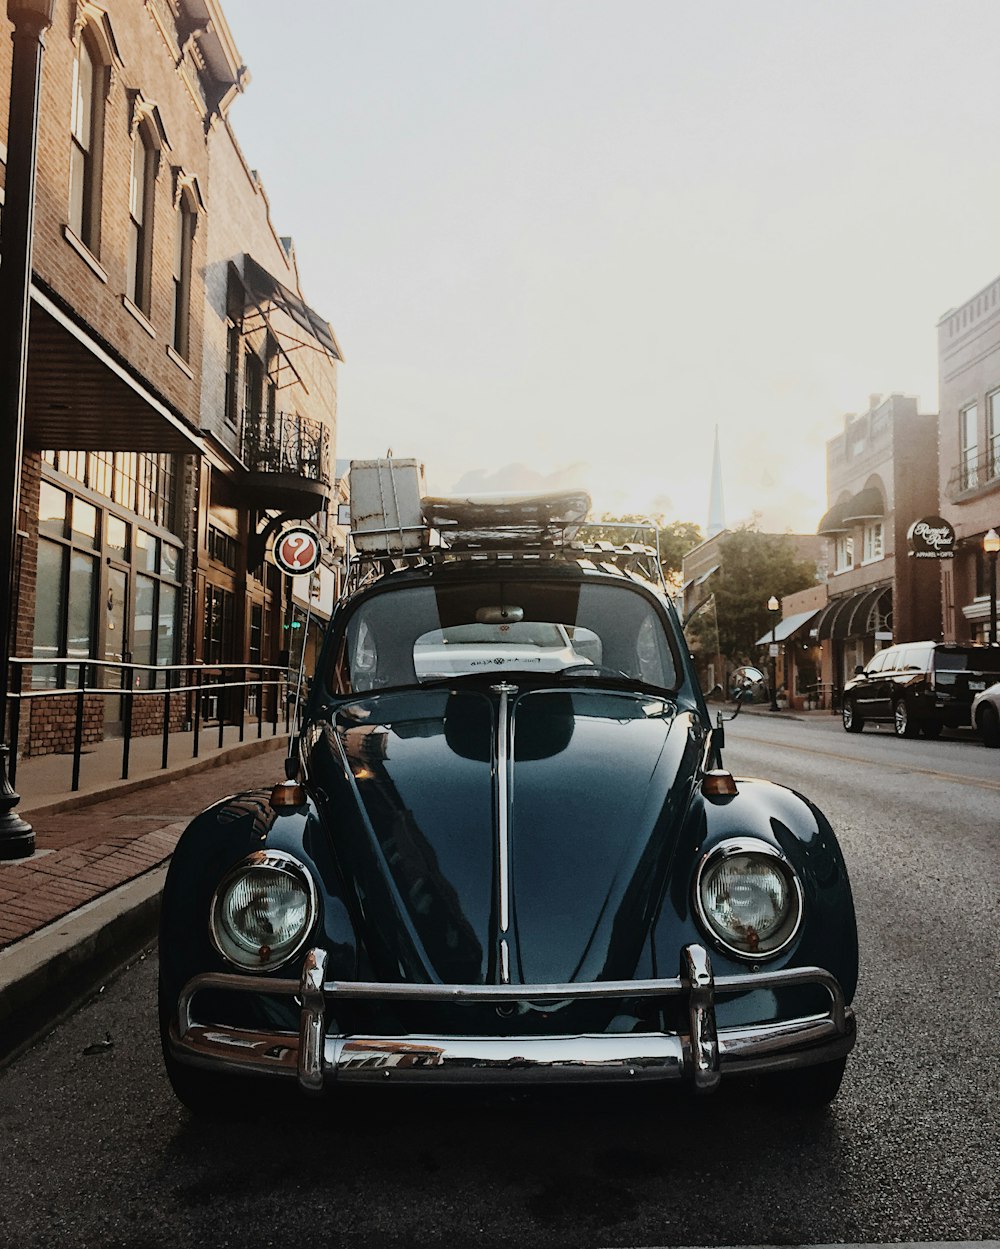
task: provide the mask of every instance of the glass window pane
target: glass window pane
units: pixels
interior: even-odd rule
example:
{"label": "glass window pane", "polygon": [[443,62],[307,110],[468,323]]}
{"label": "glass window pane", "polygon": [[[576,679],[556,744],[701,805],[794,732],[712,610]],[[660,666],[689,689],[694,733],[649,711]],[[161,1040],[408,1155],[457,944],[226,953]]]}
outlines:
{"label": "glass window pane", "polygon": [[105,521],[106,541],[107,546],[113,557],[125,561],[128,557],[128,534],[129,526],[118,517],[108,516]]}
{"label": "glass window pane", "polygon": [[175,580],[179,579],[180,549],[163,543],[161,553],[161,571],[164,576]]}
{"label": "glass window pane", "polygon": [[39,532],[65,537],[66,529],[66,518],[68,498],[66,492],[58,489],[47,482],[43,481],[40,487],[39,514]]}
{"label": "glass window pane", "polygon": [[[34,624],[33,658],[47,658],[59,655],[61,632],[65,606],[64,593],[64,567],[68,549],[56,543],[40,540],[38,546],[36,609]],[[32,688],[54,688],[59,685],[58,670],[54,667],[33,667],[32,672]]]}
{"label": "glass window pane", "polygon": [[[92,654],[94,609],[97,561],[91,556],[73,551],[71,556],[70,565],[67,622],[67,655],[78,658],[89,658]],[[67,672],[67,684],[75,684],[79,677],[78,669],[75,673]]]}
{"label": "glass window pane", "polygon": [[140,575],[136,577],[135,618],[132,642],[134,662],[141,664],[152,664],[154,660],[154,650],[155,634],[154,627],[156,603],[156,582],[150,577]]}
{"label": "glass window pane", "polygon": [[97,509],[93,506],[78,498],[74,497],[72,505],[72,537],[78,543],[92,547],[96,545],[97,533]]}
{"label": "glass window pane", "polygon": [[156,661],[161,667],[176,662],[176,624],[178,593],[175,587],[161,583],[159,597],[159,621],[156,651]]}
{"label": "glass window pane", "polygon": [[135,536],[136,558],[138,568],[147,571],[153,572],[157,571],[159,540],[145,531],[136,528]]}

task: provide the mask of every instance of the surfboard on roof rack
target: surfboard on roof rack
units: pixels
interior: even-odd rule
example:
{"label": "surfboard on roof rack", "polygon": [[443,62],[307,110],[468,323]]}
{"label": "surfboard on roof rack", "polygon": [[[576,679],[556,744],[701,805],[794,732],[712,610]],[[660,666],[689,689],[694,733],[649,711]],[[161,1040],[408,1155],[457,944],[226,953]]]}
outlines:
{"label": "surfboard on roof rack", "polygon": [[492,494],[423,498],[422,507],[425,524],[440,534],[443,543],[450,549],[502,544],[523,545],[564,545],[573,541],[591,506],[590,495],[583,491],[565,491],[542,494]]}

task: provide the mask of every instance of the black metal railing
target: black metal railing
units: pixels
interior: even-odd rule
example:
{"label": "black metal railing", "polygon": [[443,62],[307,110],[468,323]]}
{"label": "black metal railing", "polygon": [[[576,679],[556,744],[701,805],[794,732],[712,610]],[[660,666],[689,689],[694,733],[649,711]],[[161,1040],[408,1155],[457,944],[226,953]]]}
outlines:
{"label": "black metal railing", "polygon": [[965,493],[987,488],[1000,486],[1000,439],[994,439],[993,444],[976,456],[971,456],[954,466],[947,487],[947,497],[952,500]]}
{"label": "black metal railing", "polygon": [[242,423],[241,455],[250,472],[294,475],[329,486],[331,482],[330,467],[330,429],[325,423],[292,412],[258,413],[244,411]]}
{"label": "black metal railing", "polygon": [[[286,733],[290,732],[293,716],[297,716],[295,685],[298,673],[282,666],[229,663],[158,666],[67,657],[12,658],[9,780],[15,782],[24,706],[56,698],[75,700],[73,713],[64,723],[67,729],[72,722],[73,750],[54,752],[72,754],[71,792],[79,790],[87,697],[120,700],[122,757],[121,780],[128,780],[137,701],[157,697],[163,702],[159,733],[161,740],[161,769],[168,768],[171,737],[191,733],[192,758],[198,758],[203,737],[209,731],[218,733],[218,749],[223,749],[226,726],[237,727],[239,743],[245,740],[248,723],[262,739],[266,723],[275,737],[282,722]],[[58,687],[25,688],[25,671],[34,668],[56,676]],[[179,717],[184,728],[173,725]],[[106,680],[117,672],[117,681]]]}

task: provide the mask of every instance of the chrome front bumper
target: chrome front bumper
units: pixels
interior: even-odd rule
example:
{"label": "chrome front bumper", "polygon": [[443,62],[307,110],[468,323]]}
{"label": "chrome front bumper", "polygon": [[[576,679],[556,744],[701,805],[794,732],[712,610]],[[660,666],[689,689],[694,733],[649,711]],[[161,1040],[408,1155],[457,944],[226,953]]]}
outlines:
{"label": "chrome front bumper", "polygon": [[[837,979],[821,968],[807,967],[714,978],[706,950],[691,944],[681,951],[681,973],[676,979],[537,985],[438,985],[325,981],[326,951],[309,950],[299,981],[214,973],[195,976],[182,990],[169,1038],[171,1054],[179,1061],[216,1070],[295,1077],[306,1092],[316,1093],[332,1082],[400,1081],[407,1083],[526,1084],[687,1080],[700,1092],[716,1089],[722,1075],[790,1069],[831,1060],[849,1053],[855,1042],[855,1022]],[[339,999],[392,1001],[497,1003],[563,1001],[569,998],[625,998],[684,996],[690,1028],[686,1034],[648,1032],[537,1037],[325,1035],[325,1005]],[[295,997],[301,1004],[299,1032],[261,1031],[197,1023],[191,1005],[196,994],[208,988]],[[715,994],[722,991],[784,988],[818,984],[830,994],[830,1011],[785,1021],[716,1030]]]}

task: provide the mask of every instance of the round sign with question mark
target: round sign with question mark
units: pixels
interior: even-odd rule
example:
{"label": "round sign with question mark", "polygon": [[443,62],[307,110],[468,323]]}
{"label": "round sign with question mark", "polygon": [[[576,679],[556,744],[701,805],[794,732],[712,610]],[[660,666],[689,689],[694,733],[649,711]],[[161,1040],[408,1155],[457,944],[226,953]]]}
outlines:
{"label": "round sign with question mark", "polygon": [[299,576],[309,574],[319,566],[321,558],[321,548],[319,536],[313,529],[303,525],[295,525],[281,531],[275,540],[273,548],[274,561],[280,570],[290,576]]}

